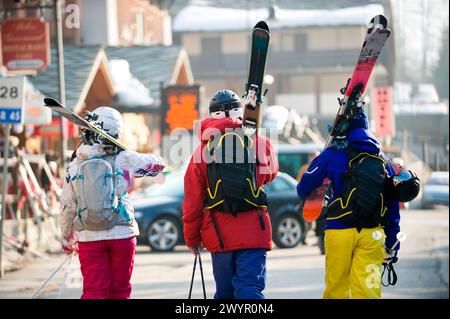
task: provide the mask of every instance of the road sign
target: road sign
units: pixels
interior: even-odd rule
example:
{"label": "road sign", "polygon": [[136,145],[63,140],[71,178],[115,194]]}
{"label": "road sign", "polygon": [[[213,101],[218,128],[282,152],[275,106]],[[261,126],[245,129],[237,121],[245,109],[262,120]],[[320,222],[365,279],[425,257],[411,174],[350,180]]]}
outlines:
{"label": "road sign", "polygon": [[200,91],[200,87],[197,85],[189,86],[175,85],[173,86],[168,86],[162,90],[162,96],[161,121],[162,119],[161,128],[162,135],[169,135],[175,128],[183,128],[192,132],[193,130],[194,121],[199,119]]}
{"label": "road sign", "polygon": [[50,31],[49,22],[41,17],[36,18],[8,19],[1,22],[1,31],[2,61],[6,68],[10,70],[20,70],[24,71],[29,70],[43,71],[50,63]]}
{"label": "road sign", "polygon": [[24,89],[25,85],[25,77],[7,77],[5,78],[0,78],[0,124],[23,124],[25,99]]}

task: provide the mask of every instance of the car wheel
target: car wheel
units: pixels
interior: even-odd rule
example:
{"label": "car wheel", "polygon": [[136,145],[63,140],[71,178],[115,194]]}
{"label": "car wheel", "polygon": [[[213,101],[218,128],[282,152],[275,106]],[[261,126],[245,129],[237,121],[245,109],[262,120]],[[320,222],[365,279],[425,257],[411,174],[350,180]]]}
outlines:
{"label": "car wheel", "polygon": [[273,231],[273,240],[276,245],[280,248],[292,248],[297,246],[301,242],[304,231],[304,225],[301,221],[299,217],[292,214],[284,214],[277,219],[274,226]]}
{"label": "car wheel", "polygon": [[156,251],[169,251],[173,249],[179,241],[180,231],[179,225],[177,221],[171,217],[163,216],[161,217],[157,217],[149,226],[146,233],[149,246]]}

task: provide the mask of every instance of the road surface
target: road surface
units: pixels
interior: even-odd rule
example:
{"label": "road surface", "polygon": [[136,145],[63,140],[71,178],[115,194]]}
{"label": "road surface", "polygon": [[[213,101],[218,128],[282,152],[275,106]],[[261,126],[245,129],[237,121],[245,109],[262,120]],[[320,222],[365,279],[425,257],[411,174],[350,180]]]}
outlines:
{"label": "road surface", "polygon": [[[449,212],[448,207],[441,207],[431,210],[402,210],[401,228],[407,235],[407,239],[402,245],[396,267],[398,282],[396,286],[383,288],[383,298],[417,298],[421,299],[449,297]],[[324,258],[315,244],[316,238],[310,232],[305,246],[301,246],[291,249],[275,249],[268,253],[267,268],[267,283],[265,293],[267,298],[302,299],[321,298],[324,287]],[[139,246],[137,252],[132,280],[133,287],[132,298],[143,298],[180,299],[187,298],[192,271],[194,256],[183,247],[177,247],[176,251],[167,253],[151,252],[147,246]],[[7,273],[4,279],[0,279],[0,298],[28,298],[39,285],[66,256],[61,254],[53,257],[49,261],[37,260],[18,271]],[[65,282],[69,285],[62,290],[61,298],[79,298],[81,294],[81,279],[77,257],[72,264],[72,269]],[[38,298],[57,298],[65,273],[63,268],[40,294]],[[212,298],[214,293],[214,284],[209,253],[204,252],[202,256],[208,298]],[[202,298],[202,292],[198,269],[192,298]]]}

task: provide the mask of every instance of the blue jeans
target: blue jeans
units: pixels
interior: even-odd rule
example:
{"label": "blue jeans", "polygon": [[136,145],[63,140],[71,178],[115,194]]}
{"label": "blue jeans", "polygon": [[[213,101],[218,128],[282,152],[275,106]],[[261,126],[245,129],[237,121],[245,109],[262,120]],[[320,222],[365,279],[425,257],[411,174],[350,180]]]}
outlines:
{"label": "blue jeans", "polygon": [[214,296],[215,299],[264,299],[263,291],[265,287],[266,275],[266,259],[267,253],[265,249],[245,249],[227,252],[211,253],[213,270],[216,286],[216,292]]}

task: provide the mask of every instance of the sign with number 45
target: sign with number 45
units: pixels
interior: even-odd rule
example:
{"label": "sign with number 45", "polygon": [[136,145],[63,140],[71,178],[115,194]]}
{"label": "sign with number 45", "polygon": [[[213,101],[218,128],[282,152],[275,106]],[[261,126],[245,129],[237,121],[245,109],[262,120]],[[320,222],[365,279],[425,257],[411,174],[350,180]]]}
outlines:
{"label": "sign with number 45", "polygon": [[21,76],[22,77],[12,77],[0,78],[0,124],[23,124],[23,116],[25,101],[24,86],[25,88],[25,78]]}

